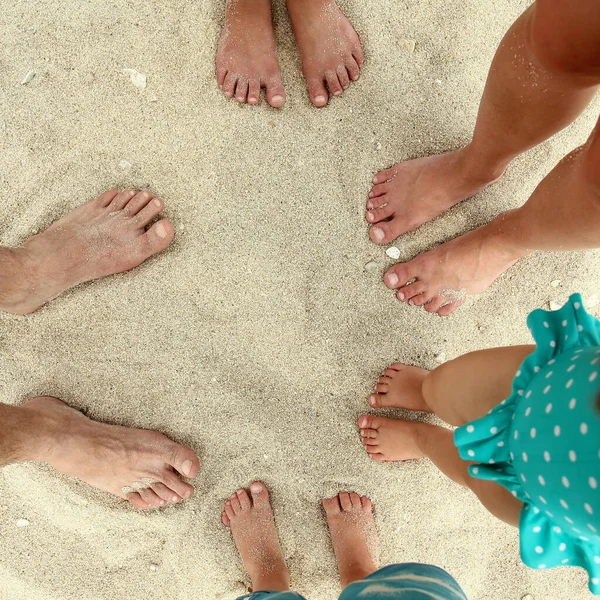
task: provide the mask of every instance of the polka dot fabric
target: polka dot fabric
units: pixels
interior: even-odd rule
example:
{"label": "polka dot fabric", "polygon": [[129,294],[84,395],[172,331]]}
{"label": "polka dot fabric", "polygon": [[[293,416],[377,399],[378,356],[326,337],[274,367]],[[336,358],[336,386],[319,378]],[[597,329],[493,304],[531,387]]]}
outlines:
{"label": "polka dot fabric", "polygon": [[559,566],[578,566],[588,570],[590,591],[600,596],[600,412],[595,408],[600,391],[600,322],[585,312],[580,294],[574,294],[563,308],[554,312],[536,310],[529,315],[528,324],[537,348],[522,364],[514,379],[511,395],[484,417],[455,430],[455,443],[463,459],[480,463],[469,468],[472,477],[497,481],[524,503],[520,521],[520,544],[522,561],[531,568],[544,569]]}

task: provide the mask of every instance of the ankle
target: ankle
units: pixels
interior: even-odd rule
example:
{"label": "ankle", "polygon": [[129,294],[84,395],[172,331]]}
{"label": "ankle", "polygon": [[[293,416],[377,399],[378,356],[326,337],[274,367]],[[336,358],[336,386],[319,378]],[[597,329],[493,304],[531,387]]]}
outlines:
{"label": "ankle", "polygon": [[24,314],[22,307],[28,304],[39,282],[39,265],[30,252],[24,247],[0,249],[0,309],[19,314]]}
{"label": "ankle", "polygon": [[506,159],[501,159],[497,157],[491,157],[483,153],[471,142],[459,151],[461,163],[461,172],[465,178],[483,185],[487,185],[496,181],[503,175],[512,158]]}
{"label": "ankle", "polygon": [[283,564],[282,567],[274,572],[253,577],[252,580],[252,588],[254,592],[266,591],[277,592],[284,592],[290,590],[290,586],[289,575],[286,568]]}
{"label": "ankle", "polygon": [[515,262],[533,253],[535,250],[524,246],[520,239],[521,224],[519,222],[518,209],[514,209],[499,214],[494,220],[483,228],[487,230],[484,235],[488,242],[494,246],[494,252],[501,253],[509,261]]}
{"label": "ankle", "polygon": [[369,564],[353,565],[347,566],[344,573],[340,578],[341,587],[344,588],[354,582],[363,580],[369,575],[375,572],[377,568],[371,560]]}

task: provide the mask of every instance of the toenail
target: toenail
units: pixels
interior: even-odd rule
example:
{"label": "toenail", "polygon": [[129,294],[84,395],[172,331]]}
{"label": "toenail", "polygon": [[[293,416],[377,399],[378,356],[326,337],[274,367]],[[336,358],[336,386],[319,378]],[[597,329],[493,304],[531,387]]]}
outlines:
{"label": "toenail", "polygon": [[370,221],[374,221],[375,219],[375,215],[372,213],[367,213],[367,219]]}
{"label": "toenail", "polygon": [[398,300],[403,301],[404,301],[405,298],[403,293],[402,292],[398,292],[397,295]]}
{"label": "toenail", "polygon": [[181,471],[185,476],[189,476],[192,466],[192,461],[188,459],[182,463],[182,471]]}
{"label": "toenail", "polygon": [[409,305],[414,306],[414,303],[412,299],[411,298],[408,302]]}
{"label": "toenail", "polygon": [[[399,281],[398,276],[393,273],[387,276],[387,281],[390,286],[394,287],[398,285]],[[399,293],[399,297],[402,296],[401,300],[402,298],[403,300],[403,294]]]}
{"label": "toenail", "polygon": [[383,230],[379,228],[373,228],[373,236],[375,237],[376,241],[382,241],[385,236],[385,234]]}
{"label": "toenail", "polygon": [[342,93],[342,91],[337,91],[333,93],[335,96],[340,96]]}
{"label": "toenail", "polygon": [[367,203],[367,209],[371,210],[372,209],[374,208],[373,202],[369,201]]}
{"label": "toenail", "polygon": [[158,237],[162,239],[166,238],[167,236],[167,232],[162,222],[159,222],[156,226],[155,230]]}
{"label": "toenail", "polygon": [[255,484],[257,483],[251,485],[251,489],[250,487],[252,493],[257,494],[261,493],[263,491],[263,487],[259,484]]}
{"label": "toenail", "polygon": [[371,190],[368,195],[369,198],[372,198],[374,194],[373,193]]}
{"label": "toenail", "polygon": [[319,95],[314,98],[315,103],[322,104],[322,103],[326,103],[327,100],[325,96]]}
{"label": "toenail", "polygon": [[184,495],[184,498],[189,499],[192,495],[192,494],[191,490],[187,490]]}
{"label": "toenail", "polygon": [[154,201],[154,205],[158,207],[162,206],[161,205],[161,201],[159,199],[155,199]]}
{"label": "toenail", "polygon": [[172,502],[176,503],[178,500],[178,496],[173,496],[172,498]]}
{"label": "toenail", "polygon": [[373,406],[375,405],[375,399],[374,395],[370,395],[368,399],[369,404]]}
{"label": "toenail", "polygon": [[275,103],[278,103],[283,101],[284,99],[284,97],[280,95],[276,95],[272,97],[271,101]]}
{"label": "toenail", "polygon": [[143,192],[141,193],[143,194],[141,194],[144,199],[149,199],[150,195],[149,192],[145,191]]}
{"label": "toenail", "polygon": [[136,192],[135,190],[131,190],[127,193],[131,196],[133,196],[137,193]]}

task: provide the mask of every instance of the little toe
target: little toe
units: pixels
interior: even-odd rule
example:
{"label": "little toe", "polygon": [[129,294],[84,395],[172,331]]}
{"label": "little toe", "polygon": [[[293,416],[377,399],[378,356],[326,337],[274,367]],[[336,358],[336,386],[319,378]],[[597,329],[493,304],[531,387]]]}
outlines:
{"label": "little toe", "polygon": [[254,79],[249,82],[248,93],[248,103],[252,105],[258,104],[260,96],[260,92],[261,88],[259,80]]}
{"label": "little toe", "polygon": [[369,452],[369,457],[374,460],[380,462],[384,462],[385,460],[384,455],[378,452]]}
{"label": "little toe", "polygon": [[337,76],[340,84],[343,90],[346,90],[350,84],[350,80],[345,65],[340,64],[336,69]]}
{"label": "little toe", "polygon": [[225,514],[229,520],[230,522],[235,516],[235,514],[232,507],[230,502],[228,501],[225,505],[224,510]]}
{"label": "little toe", "polygon": [[257,481],[251,484],[250,489],[253,505],[258,507],[268,505],[269,503],[269,495],[267,487],[261,481]]}
{"label": "little toe", "polygon": [[345,62],[345,66],[347,70],[349,76],[352,81],[358,80],[360,76],[360,68],[358,64],[353,56],[348,56]]}
{"label": "little toe", "polygon": [[360,496],[355,492],[350,492],[349,496],[350,496],[351,503],[353,508],[359,508],[361,507],[361,503]]}
{"label": "little toe", "polygon": [[153,200],[149,202],[137,213],[136,218],[137,223],[140,227],[145,228],[164,208],[164,204],[162,200],[155,197]]}
{"label": "little toe", "polygon": [[127,501],[131,504],[136,508],[141,509],[147,509],[151,507],[139,496],[141,495],[137,492],[133,492],[128,494],[127,495]]}
{"label": "little toe", "polygon": [[[178,503],[183,499],[178,495],[174,494],[174,492],[162,483],[156,482],[150,485],[152,489],[163,501],[170,503]],[[173,500],[174,496],[177,496],[177,500]]]}
{"label": "little toe", "polygon": [[228,527],[230,526],[230,520],[226,512],[223,512],[222,516],[221,517],[221,521],[223,524],[224,525]]}
{"label": "little toe", "polygon": [[152,198],[152,194],[148,190],[144,190],[135,194],[131,200],[125,205],[123,209],[127,215],[133,216],[137,214],[149,203]]}
{"label": "little toe", "polygon": [[246,510],[250,509],[252,505],[249,497],[248,494],[245,489],[241,489],[237,491],[237,496],[241,506],[242,510]]}
{"label": "little toe", "polygon": [[332,95],[337,96],[341,95],[343,93],[343,89],[338,78],[336,71],[329,70],[325,72],[325,79],[327,82],[330,91]]}
{"label": "little toe", "polygon": [[237,82],[235,93],[236,100],[240,103],[246,103],[248,91],[249,84],[247,79],[241,77]]}
{"label": "little toe", "polygon": [[328,100],[328,93],[324,85],[323,80],[317,77],[312,78],[307,78],[307,83],[309,96],[312,103],[315,107],[323,107],[327,104]]}
{"label": "little toe", "polygon": [[226,97],[230,98],[233,97],[235,88],[237,82],[238,76],[230,72],[228,72],[225,78],[223,83],[222,90]]}
{"label": "little toe", "polygon": [[107,207],[116,196],[119,192],[116,190],[108,190],[92,201],[97,203],[103,207]]}
{"label": "little toe", "polygon": [[275,108],[281,108],[285,104],[286,96],[281,79],[281,76],[278,74],[273,76],[266,81],[266,98],[268,103]]}
{"label": "little toe", "polygon": [[151,506],[155,507],[159,507],[164,506],[166,502],[161,498],[150,488],[148,488],[139,490],[140,496],[144,502]]}
{"label": "little toe", "polygon": [[113,212],[122,210],[127,204],[136,194],[136,190],[125,190],[120,192],[114,197],[109,206],[110,211]]}
{"label": "little toe", "polygon": [[[390,370],[396,373],[406,367],[404,364],[396,362],[391,364],[388,370]],[[387,374],[387,369],[386,372]]]}
{"label": "little toe", "polygon": [[383,207],[370,210],[366,213],[367,222],[368,221],[371,223],[378,223],[384,220],[390,218],[394,214],[394,210],[390,204],[388,204]]}
{"label": "little toe", "polygon": [[439,316],[448,316],[452,314],[456,309],[464,303],[464,301],[455,301],[457,302],[452,302],[443,306],[436,311]]}
{"label": "little toe", "polygon": [[350,499],[350,495],[346,492],[345,491],[338,494],[340,503],[342,510],[347,512],[351,510],[352,506],[351,500]]}
{"label": "little toe", "polygon": [[389,390],[389,385],[386,383],[377,383],[375,387],[375,391],[380,394],[384,394],[388,392]]}
{"label": "little toe", "polygon": [[427,286],[421,281],[417,281],[413,283],[402,287],[398,290],[397,295],[398,299],[402,301],[410,301],[413,297],[418,295],[424,292]]}
{"label": "little toe", "polygon": [[331,498],[326,498],[322,500],[323,507],[327,514],[339,514],[341,511],[341,509],[339,501],[339,497],[337,495]]}

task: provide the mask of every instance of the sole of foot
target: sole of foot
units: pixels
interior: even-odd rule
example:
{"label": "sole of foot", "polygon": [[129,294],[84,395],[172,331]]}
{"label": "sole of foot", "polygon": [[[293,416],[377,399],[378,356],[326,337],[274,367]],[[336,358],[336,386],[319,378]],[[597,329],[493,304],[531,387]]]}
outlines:
{"label": "sole of foot", "polygon": [[363,415],[358,418],[361,440],[369,457],[378,462],[391,461],[403,461],[425,457],[418,444],[417,437],[420,427],[431,427],[426,424],[417,422],[379,417],[368,415]]}
{"label": "sole of foot", "polygon": [[22,281],[16,286],[20,291],[0,308],[18,314],[27,314],[33,312],[66,290],[84,282],[133,269],[151,256],[165,249],[172,241],[174,234],[172,225],[165,218],[153,223],[164,208],[163,201],[152,196],[148,191],[129,190],[120,192],[111,190],[88,202],[61,218],[43,232],[30,238],[15,252],[23,267],[23,272],[18,275]]}
{"label": "sole of foot", "polygon": [[259,104],[261,88],[265,88],[267,102],[276,109],[285,105],[286,97],[281,78],[281,74],[277,56],[275,36],[272,21],[270,0],[238,0],[234,2],[227,2],[225,24],[222,31],[216,58],[216,73],[218,85],[226,97],[230,98],[234,97],[240,103]]}
{"label": "sole of foot", "polygon": [[359,80],[361,64],[365,61],[359,37],[347,18],[333,0],[320,0],[308,2],[304,0],[286,0],[292,26],[301,57],[303,74],[306,79],[310,101],[316,107],[321,108],[328,104],[329,95],[340,96],[349,86],[351,81]]}
{"label": "sole of foot", "polygon": [[229,498],[225,505],[221,518],[222,523],[230,528],[236,547],[251,578],[253,591],[274,591],[281,592],[289,590],[289,574],[284,561],[276,529],[268,491],[262,482],[254,482],[250,487],[249,492],[241,488]]}
{"label": "sole of foot", "polygon": [[443,213],[454,205],[478,193],[501,177],[496,174],[480,178],[474,178],[472,170],[466,164],[466,148],[455,152],[416,159],[399,163],[376,174],[373,180],[373,185],[368,197],[366,219],[372,226],[369,232],[371,240],[378,244],[387,244],[402,234],[413,230]]}
{"label": "sole of foot", "polygon": [[424,399],[422,392],[423,383],[429,372],[424,369],[399,363],[393,363],[384,371],[383,375],[378,378],[374,393],[368,396],[368,403],[375,408],[402,408],[415,411],[431,412]]}
{"label": "sole of foot", "polygon": [[344,587],[353,582],[364,578],[375,571],[378,551],[379,542],[375,525],[371,500],[354,492],[341,492],[334,497],[322,501],[326,516],[339,571],[341,586]]}
{"label": "sole of foot", "polygon": [[[29,421],[36,424],[36,444],[40,447],[32,448],[26,458],[48,463],[58,471],[125,500],[140,509],[158,508],[169,504],[176,504],[192,496],[194,489],[189,483],[183,481],[178,474],[191,478],[195,477],[199,469],[199,460],[193,450],[188,447],[174,443],[165,436],[157,432],[104,424],[89,419],[57,398],[49,397],[35,397],[21,407]],[[142,488],[129,492],[124,490]]]}
{"label": "sole of foot", "polygon": [[448,316],[464,303],[468,295],[478,294],[486,290],[496,279],[525,255],[507,247],[506,240],[497,234],[495,221],[490,224],[459,237],[435,248],[406,263],[399,263],[390,268],[384,275],[384,283],[388,288],[397,290],[396,295],[398,300],[413,306],[422,306],[427,312],[436,313],[440,316]]}

